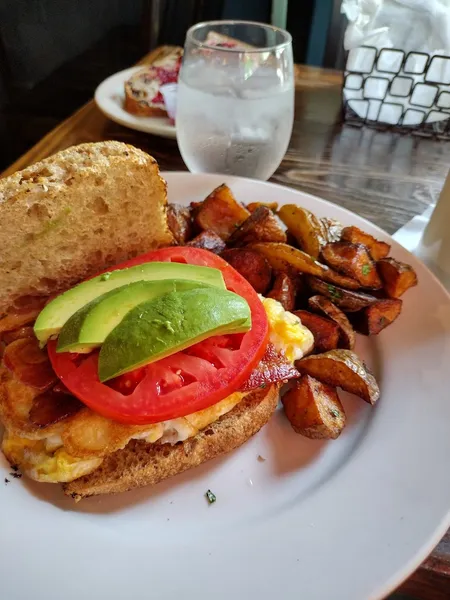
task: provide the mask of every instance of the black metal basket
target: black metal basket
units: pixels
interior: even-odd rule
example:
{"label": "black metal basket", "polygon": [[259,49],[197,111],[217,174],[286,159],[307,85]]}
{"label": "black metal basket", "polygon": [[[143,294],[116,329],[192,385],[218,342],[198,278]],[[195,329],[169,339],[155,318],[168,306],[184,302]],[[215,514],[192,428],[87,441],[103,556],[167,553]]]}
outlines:
{"label": "black metal basket", "polygon": [[[405,133],[446,140],[450,140],[450,57],[438,55],[433,56],[419,52],[406,52],[396,49],[378,49],[369,45],[349,51],[343,87],[343,104],[344,120],[351,125],[359,126],[366,125],[380,129],[390,129]],[[365,53],[364,66],[352,66],[352,52]],[[443,73],[446,80],[436,80],[436,74],[438,70]],[[408,101],[409,106],[405,107],[404,101]],[[364,113],[363,118],[357,113]]]}

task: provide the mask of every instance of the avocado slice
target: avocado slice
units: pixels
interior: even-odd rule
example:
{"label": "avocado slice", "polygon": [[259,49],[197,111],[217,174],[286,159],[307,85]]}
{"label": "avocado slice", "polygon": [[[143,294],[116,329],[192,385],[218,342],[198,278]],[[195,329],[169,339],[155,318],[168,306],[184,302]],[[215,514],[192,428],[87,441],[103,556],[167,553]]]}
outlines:
{"label": "avocado slice", "polygon": [[60,332],[57,345],[57,352],[73,352],[82,353],[89,352],[102,344],[107,336],[122,320],[127,313],[137,305],[170,292],[182,291],[199,287],[211,287],[204,283],[194,281],[174,279],[175,280],[145,281],[137,281],[111,291],[96,298],[80,309],[67,320]]}
{"label": "avocado slice", "polygon": [[206,283],[218,288],[225,289],[225,285],[221,271],[213,268],[173,262],[151,262],[124,269],[118,270],[103,274],[81,283],[60,295],[47,304],[38,316],[34,326],[34,333],[42,345],[52,336],[57,335],[65,323],[74,313],[94,299],[112,290],[135,281],[146,280],[186,279]]}
{"label": "avocado slice", "polygon": [[106,338],[99,353],[98,369],[100,381],[106,381],[119,375],[168,356],[214,335],[218,335],[248,331],[251,327],[251,313],[247,301],[237,294],[224,290],[204,287],[183,291],[172,292],[141,304],[130,310],[120,323]]}

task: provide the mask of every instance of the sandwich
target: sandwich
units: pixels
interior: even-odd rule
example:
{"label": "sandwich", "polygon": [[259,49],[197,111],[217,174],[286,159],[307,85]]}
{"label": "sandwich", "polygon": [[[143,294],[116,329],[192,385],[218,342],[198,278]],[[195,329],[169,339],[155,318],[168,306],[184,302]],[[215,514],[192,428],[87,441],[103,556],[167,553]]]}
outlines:
{"label": "sandwich", "polygon": [[313,336],[298,318],[284,310],[276,300],[259,296],[245,279],[223,259],[207,250],[176,245],[168,223],[166,185],[153,158],[136,148],[116,141],[75,146],[0,181],[0,203],[2,260],[0,264],[0,331],[2,359],[0,367],[0,419],[4,427],[2,450],[10,464],[35,481],[62,484],[65,493],[77,501],[93,495],[116,493],[156,483],[240,446],[266,424],[277,407],[281,383],[298,376],[293,363],[313,348]]}

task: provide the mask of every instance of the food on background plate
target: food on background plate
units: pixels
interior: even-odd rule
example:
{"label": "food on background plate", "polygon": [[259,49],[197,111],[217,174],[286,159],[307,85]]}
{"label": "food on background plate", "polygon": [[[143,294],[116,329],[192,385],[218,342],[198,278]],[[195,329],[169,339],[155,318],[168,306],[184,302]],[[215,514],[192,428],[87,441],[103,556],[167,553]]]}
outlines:
{"label": "food on background plate", "polygon": [[159,88],[165,84],[177,82],[182,58],[182,48],[174,50],[162,59],[148,66],[144,67],[129,78],[125,83],[125,95],[124,106],[125,110],[138,116],[167,116],[167,112],[163,96]]}
{"label": "food on background plate", "polygon": [[[170,113],[174,112],[161,91],[161,87],[168,84],[177,84],[184,50],[180,47],[174,47],[162,58],[144,67],[132,75],[124,84],[125,97],[124,102],[124,109],[133,115],[144,117],[170,117],[172,124],[175,124],[175,115]],[[226,48],[247,49],[253,47],[227,36],[211,31],[205,41],[206,45]]]}
{"label": "food on background plate", "polygon": [[[293,363],[313,349],[313,334],[275,300],[259,297],[250,284],[223,259],[204,249],[175,245],[166,221],[166,190],[153,160],[141,151],[115,141],[72,148],[0,182],[5,201],[0,208],[7,224],[20,223],[16,238],[3,237],[5,256],[20,258],[14,270],[5,265],[2,277],[0,332],[5,355],[0,370],[0,415],[5,428],[2,448],[9,461],[37,481],[64,483],[64,492],[78,499],[92,495],[118,492],[157,482],[239,446],[262,427],[276,408],[280,384],[299,375]],[[133,226],[131,216],[152,213],[152,217]],[[135,192],[133,205],[128,204],[129,187]],[[49,225],[61,209],[65,217]],[[30,212],[29,193],[36,200]],[[64,238],[65,248],[55,253]],[[139,175],[137,183],[132,178],[134,171]],[[22,184],[28,192],[21,195]]]}

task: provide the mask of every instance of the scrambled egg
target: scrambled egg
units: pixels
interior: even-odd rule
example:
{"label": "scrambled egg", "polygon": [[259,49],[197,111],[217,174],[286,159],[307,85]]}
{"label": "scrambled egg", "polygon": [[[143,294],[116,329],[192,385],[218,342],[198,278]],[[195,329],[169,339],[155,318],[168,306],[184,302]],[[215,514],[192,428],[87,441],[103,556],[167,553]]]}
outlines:
{"label": "scrambled egg", "polygon": [[105,418],[88,409],[82,410],[68,423],[60,436],[54,433],[43,439],[33,440],[5,433],[1,449],[12,464],[17,464],[30,478],[42,482],[69,482],[94,471],[102,462],[105,455],[126,446],[131,439],[143,439],[148,443],[160,442],[173,444],[195,436],[202,430],[235,407],[248,393],[236,392],[210,407],[187,416],[163,422],[145,426],[124,425]]}
{"label": "scrambled egg", "polygon": [[[246,393],[236,392],[211,407],[184,417],[150,425],[138,426],[120,424],[105,418],[86,408],[82,410],[64,424],[60,431],[48,432],[39,439],[29,439],[5,433],[2,446],[5,454],[12,464],[17,464],[30,478],[43,482],[69,482],[94,471],[102,462],[105,455],[123,448],[133,439],[142,439],[149,443],[157,442],[174,444],[192,437],[232,409],[245,397]],[[314,340],[310,331],[303,326],[300,319],[284,309],[280,303],[273,299],[260,297],[269,320],[269,341],[292,362],[301,358],[312,349]]]}
{"label": "scrambled egg", "polygon": [[284,353],[287,358],[292,362],[300,359],[313,349],[314,339],[312,334],[309,329],[302,325],[300,318],[290,312],[286,311],[280,303],[274,299],[261,297],[269,322],[269,340],[275,347],[277,351]]}

